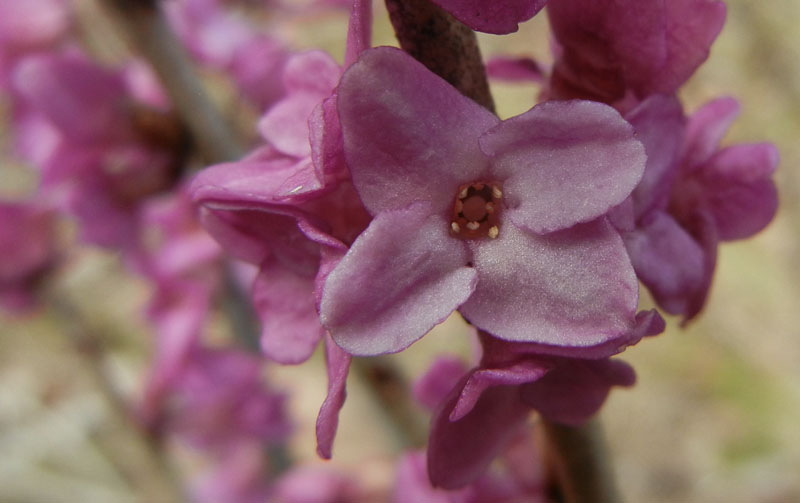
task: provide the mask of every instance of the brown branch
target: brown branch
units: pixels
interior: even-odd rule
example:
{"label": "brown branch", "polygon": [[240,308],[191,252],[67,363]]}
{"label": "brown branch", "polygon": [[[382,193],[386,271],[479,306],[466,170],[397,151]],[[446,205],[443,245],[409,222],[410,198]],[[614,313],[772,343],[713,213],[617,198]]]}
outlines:
{"label": "brown branch", "polygon": [[615,503],[623,501],[616,487],[614,475],[609,459],[605,438],[599,421],[595,419],[581,427],[571,427],[543,420],[543,425],[546,437],[546,450],[565,503]]}
{"label": "brown branch", "polygon": [[443,78],[466,96],[488,109],[494,112],[494,102],[489,90],[488,81],[475,34],[471,29],[428,0],[385,0],[389,15],[398,40],[403,49],[433,72]]}
{"label": "brown branch", "polygon": [[371,393],[391,421],[403,448],[419,448],[425,445],[427,437],[427,423],[415,405],[408,383],[397,367],[384,356],[365,358],[353,358],[351,369],[358,373],[360,380],[367,385]]}
{"label": "brown branch", "polygon": [[232,129],[228,126],[218,110],[209,98],[184,49],[171,29],[162,11],[155,0],[100,0],[113,11],[137,52],[147,59],[158,75],[179,115],[190,131],[196,145],[206,162],[217,163],[238,159],[245,151]]}

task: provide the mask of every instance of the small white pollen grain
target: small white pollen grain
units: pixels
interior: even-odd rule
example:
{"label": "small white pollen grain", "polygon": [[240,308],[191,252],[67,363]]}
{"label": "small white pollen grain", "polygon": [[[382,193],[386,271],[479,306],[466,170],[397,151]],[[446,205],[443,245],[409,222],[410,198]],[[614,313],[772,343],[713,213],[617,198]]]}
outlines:
{"label": "small white pollen grain", "polygon": [[458,233],[460,232],[460,227],[458,223],[456,222],[451,222],[451,230],[452,228],[453,232]]}
{"label": "small white pollen grain", "polygon": [[289,194],[293,194],[298,192],[303,189],[303,185],[300,185],[291,190],[290,189]]}
{"label": "small white pollen grain", "polygon": [[468,229],[473,230],[473,231],[478,229],[480,227],[480,223],[476,221],[471,221],[466,224],[466,225]]}
{"label": "small white pollen grain", "polygon": [[503,193],[502,192],[497,186],[493,186],[492,189],[492,195],[495,199],[499,199],[502,198]]}
{"label": "small white pollen grain", "polygon": [[496,226],[491,226],[488,231],[488,236],[492,239],[496,239],[499,234],[499,228]]}
{"label": "small white pollen grain", "polygon": [[468,187],[465,187],[459,192],[458,197],[460,199],[464,199],[467,197],[468,191]]}

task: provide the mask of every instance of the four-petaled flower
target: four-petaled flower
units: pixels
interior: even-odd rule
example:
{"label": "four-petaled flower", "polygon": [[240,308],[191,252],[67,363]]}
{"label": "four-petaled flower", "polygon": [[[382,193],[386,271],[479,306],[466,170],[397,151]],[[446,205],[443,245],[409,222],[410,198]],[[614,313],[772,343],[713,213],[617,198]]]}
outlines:
{"label": "four-petaled flower", "polygon": [[517,117],[502,121],[470,100],[401,51],[391,48],[370,49],[341,79],[338,105],[344,140],[344,150],[356,190],[374,219],[327,278],[322,294],[320,319],[340,346],[354,355],[372,355],[403,350],[457,309],[474,325],[506,340],[538,343],[551,352],[580,351],[625,337],[636,324],[637,282],[621,239],[603,215],[627,198],[642,176],[646,157],[629,124],[607,105],[583,101],[544,103]]}

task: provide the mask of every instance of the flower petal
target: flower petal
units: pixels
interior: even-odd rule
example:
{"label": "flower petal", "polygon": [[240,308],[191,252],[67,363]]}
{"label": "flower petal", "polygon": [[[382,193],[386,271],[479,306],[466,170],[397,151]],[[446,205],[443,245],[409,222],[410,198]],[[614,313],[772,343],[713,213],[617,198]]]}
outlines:
{"label": "flower petal", "polygon": [[337,343],[349,353],[357,355],[372,355],[400,351],[424,335],[467,299],[474,289],[476,274],[474,269],[466,266],[470,256],[464,243],[448,235],[448,225],[443,217],[431,214],[430,206],[421,202],[406,209],[379,214],[353,244],[350,250],[326,279],[320,309],[321,319]]}
{"label": "flower petal", "polygon": [[691,169],[700,165],[705,162],[716,152],[721,141],[729,128],[739,113],[739,104],[733,97],[722,97],[708,102],[694,112],[689,119],[686,132],[687,138],[685,149],[683,164]]}
{"label": "flower petal", "polygon": [[486,389],[496,386],[517,386],[538,380],[553,367],[541,358],[530,358],[512,364],[496,368],[480,368],[474,371],[463,387],[459,399],[450,416],[450,421],[457,421],[463,417],[471,411]]}
{"label": "flower petal", "polygon": [[774,145],[766,143],[747,145],[736,145],[722,150],[716,153],[702,169],[703,184],[705,188],[704,198],[708,201],[708,207],[714,218],[721,240],[733,240],[749,237],[764,228],[772,219],[777,211],[778,201],[777,189],[771,177],[778,163],[778,152]]}
{"label": "flower petal", "polygon": [[632,386],[635,381],[635,374],[632,368],[621,360],[609,359],[597,360],[559,359],[558,364],[540,379],[522,386],[520,393],[521,400],[536,410],[549,420],[572,426],[580,426],[599,410],[606,398],[612,386]]}
{"label": "flower petal", "polygon": [[506,34],[518,31],[518,24],[531,18],[545,6],[548,0],[493,0],[488,2],[484,0],[432,0],[438,5],[449,12],[456,18],[474,30],[494,34]]}
{"label": "flower petal", "polygon": [[480,277],[474,293],[459,310],[472,324],[504,340],[574,347],[594,346],[618,337],[630,330],[635,323],[634,316],[638,298],[637,281],[620,237],[606,221],[600,220],[544,236],[539,236],[509,225],[503,226],[497,239],[476,243],[473,248],[475,266]]}
{"label": "flower petal", "polygon": [[500,121],[494,115],[466,97],[404,52],[394,48],[382,47],[368,50],[343,76],[339,90],[338,106],[344,140],[344,150],[354,183],[367,209],[374,214],[386,209],[401,209],[416,201],[432,201],[434,212],[443,212],[451,205],[460,184],[469,182],[486,175],[488,161],[478,147],[477,136]]}
{"label": "flower petal", "polygon": [[320,409],[316,423],[317,451],[318,455],[325,459],[330,459],[332,455],[332,446],[338,425],[338,415],[344,403],[346,396],[346,382],[351,360],[351,356],[341,350],[328,335],[325,340],[327,372],[328,376],[328,393]]}
{"label": "flower petal", "polygon": [[[513,386],[496,386],[486,390],[469,413],[457,422],[449,419],[461,393],[462,384],[455,387],[442,408],[435,416],[432,423],[428,451],[428,473],[433,485],[447,489],[456,489],[469,483],[479,476],[493,459],[514,437],[529,415],[530,409],[520,401],[518,388]],[[461,383],[465,383],[470,376],[466,376]]]}
{"label": "flower petal", "polygon": [[644,148],[634,136],[633,128],[612,108],[602,104],[586,101],[548,102],[536,106],[526,113],[507,120],[488,131],[480,139],[481,150],[493,158],[492,174],[502,181],[509,217],[517,224],[538,233],[544,233],[567,228],[579,222],[586,222],[606,213],[628,196],[642,177],[646,160]]}
{"label": "flower petal", "polygon": [[637,138],[643,143],[647,156],[646,167],[642,179],[633,192],[634,209],[637,219],[653,208],[664,209],[667,204],[674,179],[678,172],[681,151],[683,147],[685,136],[685,120],[680,102],[673,96],[654,95],[645,100],[625,116],[635,129]]}
{"label": "flower petal", "polygon": [[265,355],[282,364],[294,364],[301,363],[309,358],[325,332],[319,321],[314,296],[314,275],[308,276],[300,275],[282,265],[272,257],[261,265],[258,276],[253,285],[253,301],[261,323],[261,347]]}
{"label": "flower petal", "polygon": [[705,260],[705,252],[701,245],[678,224],[671,216],[661,212],[654,214],[651,221],[632,232],[625,234],[624,239],[638,277],[649,289],[660,306],[666,311],[673,314],[689,312],[688,304],[694,293],[702,288],[707,274]]}

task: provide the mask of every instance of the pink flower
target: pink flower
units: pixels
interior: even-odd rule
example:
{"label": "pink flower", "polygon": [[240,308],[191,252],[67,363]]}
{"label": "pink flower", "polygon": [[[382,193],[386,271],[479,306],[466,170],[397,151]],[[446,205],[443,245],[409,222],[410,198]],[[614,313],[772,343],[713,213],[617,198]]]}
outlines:
{"label": "pink flower", "polygon": [[63,0],[27,0],[25,1],[5,1],[0,4],[0,90],[5,90],[9,83],[9,79],[17,62],[27,54],[52,48],[63,40],[71,24],[71,15],[68,3]]}
{"label": "pink flower", "polygon": [[186,363],[170,382],[168,397],[158,422],[170,432],[179,436],[199,448],[222,451],[241,442],[283,443],[291,428],[286,411],[286,396],[270,388],[264,380],[262,363],[257,357],[231,349],[213,349],[198,347],[192,352]]}
{"label": "pink flower", "polygon": [[[50,148],[30,154],[41,163],[43,190],[56,194],[70,212],[77,216],[82,225],[82,238],[91,243],[109,247],[127,247],[132,245],[138,230],[136,223],[138,205],[141,200],[174,184],[178,164],[181,160],[184,139],[180,128],[172,117],[161,108],[160,93],[142,89],[142,80],[131,81],[127,78],[135,74],[103,68],[74,53],[69,54],[33,56],[18,65],[14,80],[15,91],[21,99],[19,105],[26,113],[40,116],[31,122],[39,126],[23,131],[33,135],[43,129],[43,121],[49,124]],[[141,102],[138,96],[145,96],[154,102]]]}
{"label": "pink flower", "polygon": [[[506,342],[480,332],[484,352],[479,365],[464,375],[441,401],[433,420],[428,447],[428,471],[433,485],[450,489],[459,488],[474,481],[497,455],[507,447],[525,424],[532,408],[551,421],[575,426],[584,423],[601,407],[612,386],[631,386],[635,379],[633,370],[624,362],[607,358],[593,359],[566,358],[540,354],[536,345]],[[663,331],[664,323],[655,311],[640,314],[638,328],[630,334],[631,342]],[[442,369],[434,367],[428,379],[441,377]]]}
{"label": "pink flower", "polygon": [[[234,256],[259,267],[259,274],[253,286],[253,300],[262,323],[261,346],[266,355],[280,363],[299,363],[305,361],[326,333],[318,318],[319,284],[343,255],[347,247],[366,226],[369,218],[352,186],[343,158],[335,89],[342,70],[327,56],[317,51],[295,56],[287,65],[284,78],[288,92],[262,119],[259,129],[268,144],[239,162],[211,167],[196,177],[190,189],[194,200],[200,205],[205,227]],[[330,459],[340,410],[345,400],[345,386],[351,358],[325,336],[329,387],[317,421],[318,454]],[[371,1],[357,0],[352,5],[345,58],[347,66],[371,43]]]}
{"label": "pink flower", "polygon": [[0,307],[13,312],[23,312],[36,304],[35,291],[38,283],[49,269],[55,265],[58,255],[58,251],[55,233],[55,213],[52,209],[31,201],[8,202],[0,201],[0,272]]}
{"label": "pink flower", "polygon": [[711,44],[722,29],[725,17],[725,4],[714,0],[553,0],[548,3],[548,14],[556,43],[556,59],[550,85],[550,98],[581,98],[616,104],[622,100],[640,100],[653,93],[672,94],[688,79],[699,65],[707,58]]}
{"label": "pink flower", "polygon": [[680,104],[673,98],[655,96],[645,101],[627,115],[647,149],[648,162],[643,181],[633,194],[635,226],[625,234],[625,241],[638,276],[651,291],[659,305],[669,313],[682,315],[689,321],[703,308],[711,284],[719,242],[748,238],[763,229],[773,218],[777,209],[777,191],[771,176],[778,165],[778,152],[772,144],[764,143],[735,145],[720,149],[719,143],[738,112],[738,103],[731,98],[717,99],[698,109],[686,123]]}
{"label": "pink flower", "polygon": [[258,110],[262,110],[282,97],[284,90],[280,76],[289,55],[288,49],[279,41],[257,30],[255,25],[248,22],[246,17],[228,9],[218,0],[179,0],[164,4],[174,28],[195,59],[207,66],[226,73]]}
{"label": "pink flower", "polygon": [[328,276],[324,286],[320,309],[322,321],[338,344],[351,354],[369,355],[401,351],[457,309],[474,325],[506,340],[537,343],[556,352],[579,351],[620,341],[636,324],[637,282],[620,237],[603,216],[613,207],[626,199],[641,177],[645,161],[644,150],[629,125],[609,106],[582,101],[546,103],[504,122],[465,97],[401,51],[389,47],[368,50],[341,80],[338,103],[346,156],[357,192],[374,219]]}
{"label": "pink flower", "polygon": [[491,1],[479,0],[433,0],[433,2],[452,14],[456,18],[471,28],[478,31],[496,34],[506,34],[518,31],[518,24],[531,18],[547,4],[547,0],[495,0]]}

